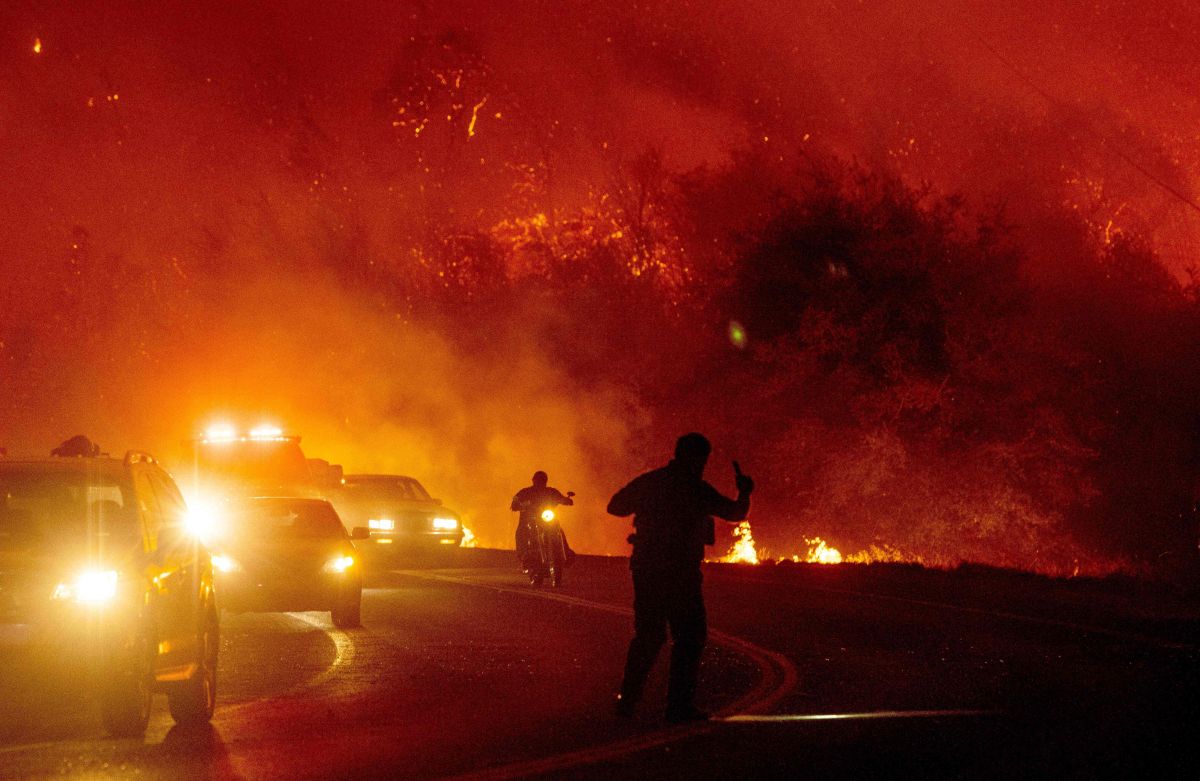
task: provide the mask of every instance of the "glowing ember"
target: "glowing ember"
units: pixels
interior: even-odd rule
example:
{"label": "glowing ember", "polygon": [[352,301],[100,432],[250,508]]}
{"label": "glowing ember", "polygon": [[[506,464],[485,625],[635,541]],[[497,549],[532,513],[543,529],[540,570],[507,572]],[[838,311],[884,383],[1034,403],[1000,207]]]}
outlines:
{"label": "glowing ember", "polygon": [[463,526],[462,528],[463,536],[460,543],[460,547],[467,548],[473,548],[477,546],[477,539],[473,532],[467,527]]}
{"label": "glowing ember", "polygon": [[758,564],[759,560],[749,521],[741,521],[733,531],[733,535],[736,539],[729,551],[722,561],[729,563],[741,563]]}
{"label": "glowing ember", "polygon": [[39,54],[42,53],[42,43],[39,37],[35,39],[32,49],[35,54]]}
{"label": "glowing ember", "polygon": [[468,127],[468,137],[473,137],[475,134],[475,128],[478,117],[478,112],[486,103],[488,97],[484,97],[483,99],[473,106],[472,115]]}

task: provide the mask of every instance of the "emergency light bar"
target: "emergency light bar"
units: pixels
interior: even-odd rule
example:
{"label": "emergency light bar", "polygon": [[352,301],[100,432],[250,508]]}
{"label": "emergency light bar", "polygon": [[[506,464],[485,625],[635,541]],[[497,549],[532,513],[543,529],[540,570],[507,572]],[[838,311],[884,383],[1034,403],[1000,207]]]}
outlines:
{"label": "emergency light bar", "polygon": [[260,425],[252,429],[246,434],[241,434],[230,424],[215,424],[207,429],[198,441],[205,444],[244,442],[285,442],[290,441],[299,442],[300,437],[285,435],[280,427],[268,424]]}

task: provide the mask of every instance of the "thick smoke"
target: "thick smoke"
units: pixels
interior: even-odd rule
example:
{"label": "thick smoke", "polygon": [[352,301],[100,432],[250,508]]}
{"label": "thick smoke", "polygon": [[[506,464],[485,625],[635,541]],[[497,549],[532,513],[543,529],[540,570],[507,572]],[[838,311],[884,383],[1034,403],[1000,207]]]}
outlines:
{"label": "thick smoke", "polygon": [[[95,325],[84,303],[50,329],[33,328],[29,352],[4,387],[10,402],[6,442],[15,454],[43,451],[68,432],[85,432],[118,454],[126,447],[147,448],[184,473],[189,450],[182,443],[213,422],[232,422],[243,428],[270,421],[302,434],[307,454],[343,464],[347,471],[415,474],[449,506],[459,510],[484,545],[510,544],[509,498],[538,468],[549,471],[559,486],[578,489],[582,499],[571,524],[579,546],[594,550],[613,550],[625,532],[616,524],[603,523],[603,498],[592,487],[613,485],[628,439],[631,401],[605,387],[579,387],[536,340],[548,316],[530,309],[519,322],[486,324],[501,349],[472,350],[431,327],[369,305],[321,269],[292,269],[287,273],[242,272],[193,292],[182,278],[165,281],[180,288],[156,291],[175,300],[163,310],[151,309],[148,331],[119,317],[99,332],[76,333],[77,326]],[[242,253],[262,251],[243,235],[229,260],[239,270],[256,264]],[[140,286],[111,302],[123,312],[149,291]],[[101,282],[88,293],[101,295],[111,287]],[[42,311],[34,321],[55,317]]]}

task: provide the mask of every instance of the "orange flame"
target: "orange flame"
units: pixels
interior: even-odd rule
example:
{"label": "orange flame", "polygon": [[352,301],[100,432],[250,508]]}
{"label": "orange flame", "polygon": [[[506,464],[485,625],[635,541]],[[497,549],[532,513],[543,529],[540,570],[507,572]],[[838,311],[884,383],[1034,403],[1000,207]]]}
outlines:
{"label": "orange flame", "polygon": [[741,563],[758,564],[759,560],[749,521],[741,521],[733,531],[733,535],[736,539],[727,554],[721,561],[729,563]]}
{"label": "orange flame", "polygon": [[465,548],[475,548],[477,545],[477,540],[475,534],[470,529],[465,526],[462,527],[463,535],[460,543],[460,547]]}
{"label": "orange flame", "polygon": [[[757,564],[761,562],[749,521],[741,521],[731,533],[735,539],[727,554],[719,560],[725,563],[740,563]],[[803,538],[808,547],[804,555],[794,555],[790,557],[793,562],[801,562],[817,564],[841,564],[844,559],[839,550],[829,546],[821,537],[807,538]]]}
{"label": "orange flame", "polygon": [[804,538],[809,547],[805,559],[807,563],[828,564],[840,564],[843,560],[842,555],[838,549],[829,547],[825,541],[819,537],[813,538]]}

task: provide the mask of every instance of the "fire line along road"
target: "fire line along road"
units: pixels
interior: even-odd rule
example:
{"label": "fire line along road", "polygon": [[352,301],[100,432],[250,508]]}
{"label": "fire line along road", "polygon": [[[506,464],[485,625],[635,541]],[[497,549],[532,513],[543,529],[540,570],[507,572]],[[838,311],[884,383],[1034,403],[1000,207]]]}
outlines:
{"label": "fire line along road", "polygon": [[625,560],[581,557],[561,590],[524,585],[509,552],[464,550],[451,567],[369,572],[363,589],[363,628],[340,631],[321,613],[227,614],[222,617],[219,702],[210,728],[177,728],[158,701],[144,740],[108,740],[95,714],[49,683],[8,663],[0,671],[0,777],[157,778],[553,777],[594,778],[907,776],[938,777],[1085,777],[1150,773],[1154,777],[1195,777],[1198,698],[1197,604],[1165,588],[1127,582],[1056,581],[989,570],[934,571],[889,566],[708,566],[705,579],[712,634],[702,669],[701,702],[719,717],[708,724],[668,727],[661,721],[665,652],[643,709],[630,721],[617,720],[611,706],[631,628],[629,579]]}

